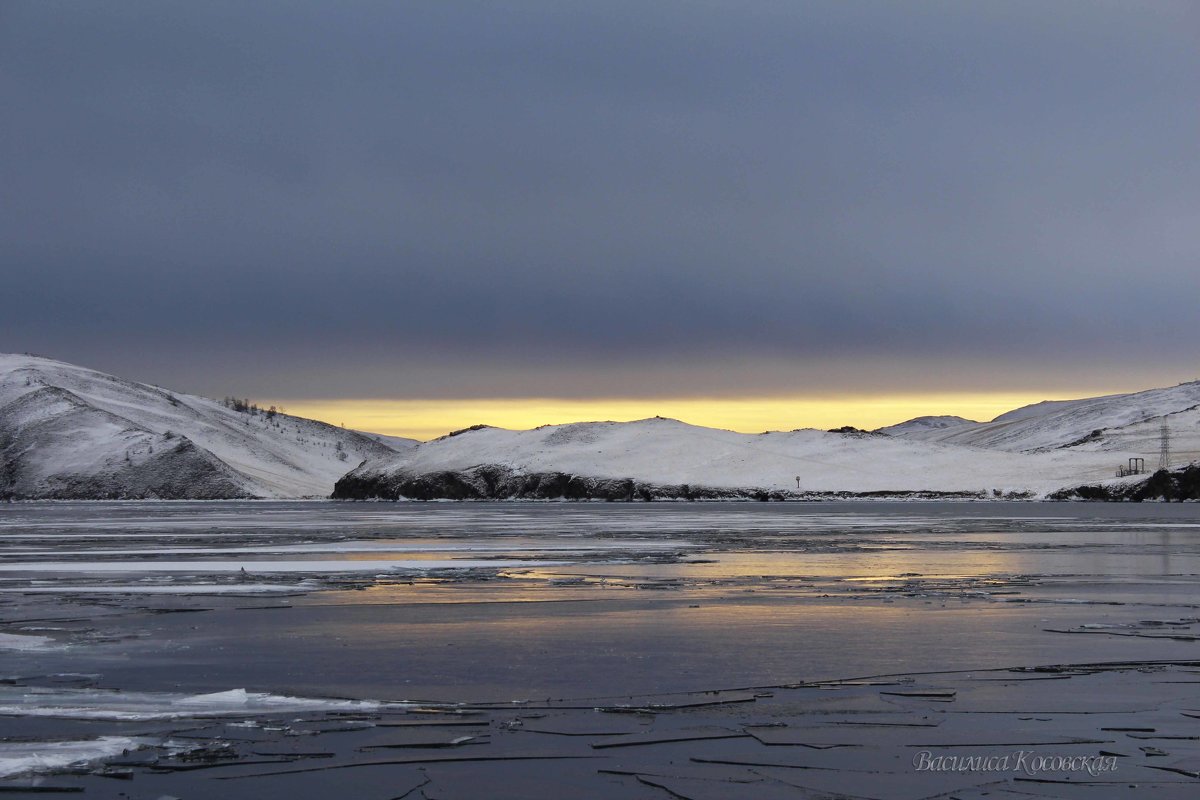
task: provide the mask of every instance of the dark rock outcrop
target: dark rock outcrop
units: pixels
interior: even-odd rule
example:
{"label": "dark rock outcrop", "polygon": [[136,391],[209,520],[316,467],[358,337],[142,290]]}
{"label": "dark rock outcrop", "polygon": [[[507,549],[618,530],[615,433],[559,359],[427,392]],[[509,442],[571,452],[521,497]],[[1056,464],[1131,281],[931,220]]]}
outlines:
{"label": "dark rock outcrop", "polygon": [[1200,464],[1192,464],[1177,470],[1169,471],[1160,469],[1139,483],[1118,485],[1087,485],[1061,490],[1048,496],[1052,500],[1079,500],[1113,502],[1137,502],[1158,500],[1173,501],[1200,500]]}
{"label": "dark rock outcrop", "polygon": [[979,499],[982,494],[970,492],[929,492],[877,491],[861,493],[843,492],[798,492],[752,488],[734,488],[654,484],[627,478],[603,478],[575,475],[560,472],[520,473],[504,466],[489,464],[462,470],[448,470],[423,473],[376,471],[365,465],[343,477],[335,486],[333,498],[352,500],[514,500],[525,499],[548,500],[595,500],[627,502],[665,500],[719,500],[762,501],[848,499]]}

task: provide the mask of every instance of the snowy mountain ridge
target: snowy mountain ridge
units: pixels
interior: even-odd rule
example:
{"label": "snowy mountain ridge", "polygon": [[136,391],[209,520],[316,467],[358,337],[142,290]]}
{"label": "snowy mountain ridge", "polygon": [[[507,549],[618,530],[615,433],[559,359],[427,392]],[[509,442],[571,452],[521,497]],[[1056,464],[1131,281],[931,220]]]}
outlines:
{"label": "snowy mountain ridge", "polygon": [[694,496],[698,490],[757,489],[780,496],[803,494],[935,493],[980,496],[1042,496],[1065,486],[1110,479],[1126,454],[1096,449],[1019,453],[892,437],[812,430],[750,434],[694,426],[675,420],[656,418],[636,421],[577,423],[517,431],[481,426],[419,445],[393,457],[368,461],[337,482],[335,498],[416,498],[579,497]]}
{"label": "snowy mountain ridge", "polygon": [[478,425],[385,459],[367,462],[337,483],[335,497],[546,497],[697,496],[697,486],[715,490],[755,488],[779,496],[928,493],[1044,497],[1082,484],[1121,486],[1143,480],[1138,476],[1117,478],[1116,469],[1139,457],[1152,469],[1157,465],[1162,424],[1169,426],[1173,464],[1177,466],[1200,460],[1200,381],[1167,388],[1069,401],[1049,401],[1015,409],[986,424],[952,416],[926,416],[884,428],[872,437],[848,430],[773,432],[755,435],[695,427],[675,420],[653,419],[624,423],[602,422],[549,426],[521,432]]}
{"label": "snowy mountain ridge", "polygon": [[173,392],[58,361],[27,355],[0,354],[0,497],[76,499],[141,498],[327,497],[338,477],[365,459],[389,456],[405,446],[403,440],[374,439],[327,424],[276,413],[239,411],[211,399]]}
{"label": "snowy mountain ridge", "polygon": [[323,423],[174,392],[49,359],[0,354],[0,498],[227,498],[362,497],[602,497],[843,496],[849,494],[957,494],[971,496],[1050,496],[1060,489],[1087,484],[1124,485],[1114,470],[1134,457],[1156,466],[1162,423],[1169,425],[1172,455],[1176,466],[1200,459],[1200,382],[1128,394],[1034,404],[982,423],[951,416],[921,417],[868,434],[851,428],[744,434],[660,418],[626,422],[583,422],[513,431],[479,424],[425,443],[338,428]]}
{"label": "snowy mountain ridge", "polygon": [[[1074,446],[1091,439],[1156,420],[1160,423],[1170,416],[1184,414],[1200,407],[1200,380],[1166,388],[1066,401],[1043,401],[1002,414],[990,422],[958,425],[943,428],[913,424],[914,420],[882,430],[891,435],[908,439],[1018,452],[1033,452]],[[1182,435],[1189,436],[1192,428],[1183,418],[1173,420]],[[1151,451],[1157,453],[1157,444]]]}
{"label": "snowy mountain ridge", "polygon": [[877,429],[878,432],[894,436],[903,436],[913,433],[921,433],[929,431],[938,431],[965,425],[978,425],[978,422],[954,415],[940,415],[938,416],[921,416],[893,425]]}

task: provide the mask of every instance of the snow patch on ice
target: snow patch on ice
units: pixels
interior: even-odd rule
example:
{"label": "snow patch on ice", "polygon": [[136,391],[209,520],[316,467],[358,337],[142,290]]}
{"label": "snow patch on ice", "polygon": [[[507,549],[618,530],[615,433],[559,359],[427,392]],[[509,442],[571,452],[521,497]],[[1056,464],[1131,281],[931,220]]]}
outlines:
{"label": "snow patch on ice", "polygon": [[33,562],[0,564],[0,572],[102,573],[107,572],[133,573],[144,572],[180,572],[196,574],[239,572],[244,569],[248,574],[269,573],[308,573],[337,574],[355,572],[381,572],[391,570],[409,570],[420,571],[454,569],[502,568],[561,566],[568,562],[556,561],[504,559],[412,559],[372,560],[328,560],[258,561],[244,560],[216,561],[210,560],[178,561]]}
{"label": "snow patch on ice", "polygon": [[0,650],[35,651],[54,649],[59,645],[50,637],[34,635],[25,635],[0,633]]}
{"label": "snow patch on ice", "polygon": [[384,708],[405,708],[405,703],[384,703],[376,701],[294,697],[247,691],[243,688],[205,694],[144,693],[89,689],[82,690],[33,687],[0,687],[0,715],[56,718],[137,721],[173,719],[200,716],[252,716],[262,714],[312,712],[369,712]]}
{"label": "snow patch on ice", "polygon": [[59,741],[0,742],[0,777],[7,777],[21,774],[53,771],[76,765],[84,764],[155,744],[151,739],[117,736],[104,736],[92,740]]}
{"label": "snow patch on ice", "polygon": [[152,594],[175,595],[242,594],[267,594],[311,592],[320,588],[319,584],[305,581],[295,584],[242,583],[232,584],[198,583],[174,583],[166,585],[114,584],[92,584],[16,587],[0,588],[0,594]]}

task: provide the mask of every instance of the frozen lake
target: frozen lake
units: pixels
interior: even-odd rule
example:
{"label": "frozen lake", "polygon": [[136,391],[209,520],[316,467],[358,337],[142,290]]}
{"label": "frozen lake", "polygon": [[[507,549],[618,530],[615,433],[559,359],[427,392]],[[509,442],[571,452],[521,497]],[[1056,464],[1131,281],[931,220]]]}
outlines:
{"label": "frozen lake", "polygon": [[[128,727],[211,714],[388,713],[389,703],[485,704],[577,701],[588,707],[646,696],[808,684],[857,678],[1116,662],[1188,662],[1200,659],[1200,505],[1123,505],[992,503],[341,504],[320,502],[126,503],[17,504],[0,506],[0,678],[0,737],[92,741],[99,756],[133,736],[162,743],[162,730]],[[105,796],[104,781],[83,781],[90,795]]]}

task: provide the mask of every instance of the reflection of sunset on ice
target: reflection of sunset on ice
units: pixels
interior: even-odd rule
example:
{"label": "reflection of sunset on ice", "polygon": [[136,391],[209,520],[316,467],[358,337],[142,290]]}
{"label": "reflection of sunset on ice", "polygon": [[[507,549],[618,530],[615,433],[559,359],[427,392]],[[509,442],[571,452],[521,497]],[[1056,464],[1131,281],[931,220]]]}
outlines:
{"label": "reflection of sunset on ice", "polygon": [[[882,799],[947,792],[973,798],[1030,780],[1096,782],[1103,753],[1121,752],[1116,779],[1163,792],[1192,777],[1195,645],[1200,639],[1190,575],[1200,570],[1191,506],[1007,503],[316,504],[244,502],[234,503],[25,504],[0,520],[0,595],[11,620],[0,646],[17,677],[0,694],[0,723],[14,740],[0,744],[0,770],[19,783],[32,768],[52,784],[104,793],[115,775],[178,797],[217,778],[229,798],[260,797],[264,788],[300,785],[299,798],[339,789],[425,785],[431,796],[469,796],[473,784],[505,780],[497,797],[523,797],[550,779],[595,797],[666,791],[689,798],[717,797],[730,786],[761,798],[847,790]],[[39,739],[50,725],[69,733],[81,720],[91,738]],[[65,770],[77,760],[98,765],[95,775]],[[1098,784],[1082,797],[1109,797]]]}

